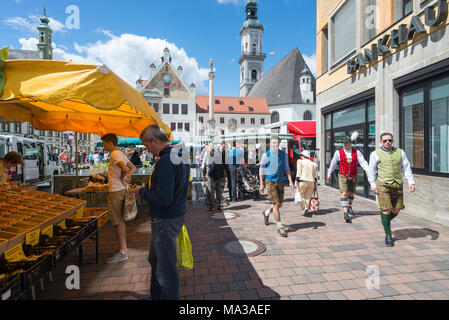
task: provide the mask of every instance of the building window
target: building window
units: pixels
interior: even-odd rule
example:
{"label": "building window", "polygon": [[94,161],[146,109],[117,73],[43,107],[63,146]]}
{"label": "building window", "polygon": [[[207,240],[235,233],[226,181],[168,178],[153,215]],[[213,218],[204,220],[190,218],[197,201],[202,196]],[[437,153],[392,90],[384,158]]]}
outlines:
{"label": "building window", "polygon": [[8,123],[3,123],[2,126],[2,131],[5,132],[9,132],[10,124]]}
{"label": "building window", "polygon": [[179,114],[179,104],[173,104],[172,107],[172,114]]}
{"label": "building window", "polygon": [[245,124],[245,118],[241,118],[241,124]]}
{"label": "building window", "polygon": [[347,0],[334,15],[330,18],[331,26],[331,47],[332,65],[336,64],[356,49],[356,29],[357,31],[356,22],[356,0]]}
{"label": "building window", "polygon": [[170,94],[170,89],[168,88],[164,88],[164,94],[165,96],[169,96]]}
{"label": "building window", "polygon": [[251,118],[251,124],[254,125],[255,125],[255,118]]}
{"label": "building window", "polygon": [[322,33],[323,39],[323,50],[322,61],[323,69],[322,73],[324,74],[324,73],[328,72],[328,30],[327,28],[323,30],[323,35]]}
{"label": "building window", "polygon": [[413,0],[403,0],[402,9],[402,15],[405,16],[413,12]]}
{"label": "building window", "polygon": [[234,111],[234,108],[231,106],[229,106],[229,111]]}
{"label": "building window", "polygon": [[183,123],[178,123],[178,131],[183,131]]}
{"label": "building window", "polygon": [[215,100],[215,104],[220,104],[220,100]]}
{"label": "building window", "polygon": [[304,114],[303,119],[306,121],[308,121],[312,120],[312,116],[313,117],[311,112],[310,111],[306,111]]}
{"label": "building window", "polygon": [[21,125],[20,123],[16,123],[15,126],[15,133],[21,133],[22,129],[21,131]]}
{"label": "building window", "polygon": [[183,115],[187,115],[188,113],[188,105],[186,104],[182,104],[182,113]]}
{"label": "building window", "polygon": [[157,103],[153,103],[153,107],[156,113],[160,112],[159,111],[159,104]]}
{"label": "building window", "polygon": [[280,114],[276,111],[272,113],[271,118],[271,123],[276,123],[280,121],[279,115]]}
{"label": "building window", "polygon": [[254,112],[254,108],[253,107],[249,107],[249,110],[250,112]]}
{"label": "building window", "polygon": [[265,125],[265,118],[261,118],[261,125]]}
{"label": "building window", "polygon": [[176,123],[171,123],[171,131],[176,131]]}
{"label": "building window", "polygon": [[224,117],[220,117],[220,124],[224,124],[225,122],[225,118]]}
{"label": "building window", "polygon": [[402,90],[400,94],[402,114],[401,127],[401,140],[403,148],[409,158],[412,168],[419,173],[441,175],[449,177],[449,76],[435,80],[434,79],[420,83],[419,87]]}
{"label": "building window", "polygon": [[361,40],[363,44],[373,39],[377,34],[377,8],[376,6],[377,0],[362,0],[362,14],[363,20],[362,18],[361,33]]}
{"label": "building window", "polygon": [[257,80],[257,71],[256,70],[252,70],[251,74],[252,80]]}
{"label": "building window", "polygon": [[225,135],[225,130],[221,130],[221,135]]}
{"label": "building window", "polygon": [[244,105],[244,101],[240,100],[239,99],[239,103],[240,105]]}
{"label": "building window", "polygon": [[204,118],[203,117],[199,117],[199,121],[200,123],[204,123]]}
{"label": "building window", "polygon": [[190,132],[190,123],[185,123],[184,126],[186,132]]}
{"label": "building window", "polygon": [[163,114],[170,114],[170,105],[168,104],[163,104]]}

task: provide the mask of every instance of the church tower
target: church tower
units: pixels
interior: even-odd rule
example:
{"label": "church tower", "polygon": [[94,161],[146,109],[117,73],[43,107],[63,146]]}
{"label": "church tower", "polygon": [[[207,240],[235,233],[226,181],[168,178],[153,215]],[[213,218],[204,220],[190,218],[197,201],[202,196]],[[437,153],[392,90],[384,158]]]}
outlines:
{"label": "church tower", "polygon": [[264,66],[265,54],[262,53],[262,38],[264,30],[262,23],[258,20],[257,13],[257,8],[258,4],[256,0],[248,0],[246,4],[246,20],[243,24],[240,31],[241,40],[241,56],[239,60],[240,68],[240,97],[246,97],[254,85],[264,74]]}
{"label": "church tower", "polygon": [[44,9],[43,15],[40,19],[41,23],[38,27],[39,37],[38,36],[39,41],[37,47],[38,45],[38,51],[42,59],[47,60],[53,60],[52,35],[53,32],[49,25],[49,20]]}

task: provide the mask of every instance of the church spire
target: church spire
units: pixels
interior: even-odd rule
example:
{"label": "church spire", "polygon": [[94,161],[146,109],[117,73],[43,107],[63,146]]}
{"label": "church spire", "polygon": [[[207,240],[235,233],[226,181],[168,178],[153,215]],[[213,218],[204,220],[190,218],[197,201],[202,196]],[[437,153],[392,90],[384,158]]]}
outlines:
{"label": "church spire", "polygon": [[38,50],[40,54],[42,59],[49,60],[53,60],[52,34],[53,32],[49,25],[50,21],[46,14],[46,8],[44,7],[42,16],[40,19],[41,22],[37,29],[38,29],[39,35],[38,37],[39,41],[37,45],[38,46]]}

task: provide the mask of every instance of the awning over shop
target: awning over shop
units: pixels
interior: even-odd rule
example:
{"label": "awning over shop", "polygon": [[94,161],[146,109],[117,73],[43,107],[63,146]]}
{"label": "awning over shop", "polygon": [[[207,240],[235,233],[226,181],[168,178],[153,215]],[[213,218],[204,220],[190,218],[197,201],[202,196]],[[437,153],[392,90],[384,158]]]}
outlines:
{"label": "awning over shop", "polygon": [[288,124],[288,128],[289,132],[292,132],[297,135],[308,136],[315,136],[316,134],[316,121],[300,121],[298,122],[291,122]]}
{"label": "awning over shop", "polygon": [[59,61],[39,60],[7,60],[4,67],[5,83],[0,99],[0,115],[7,120],[15,120],[32,124],[35,129],[64,132],[69,131],[102,135],[113,132],[119,136],[132,137],[139,137],[143,129],[150,125],[158,125],[171,137],[171,129],[163,123],[155,111],[148,104],[139,92],[105,66],[100,66]]}

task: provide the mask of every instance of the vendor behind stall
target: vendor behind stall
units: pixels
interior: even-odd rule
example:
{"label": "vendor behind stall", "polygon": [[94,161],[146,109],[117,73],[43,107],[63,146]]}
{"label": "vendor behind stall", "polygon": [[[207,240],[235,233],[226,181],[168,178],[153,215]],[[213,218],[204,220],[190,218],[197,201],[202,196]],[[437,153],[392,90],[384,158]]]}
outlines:
{"label": "vendor behind stall", "polygon": [[6,183],[11,180],[12,180],[10,175],[9,174],[9,170],[14,167],[15,167],[20,164],[20,165],[23,164],[23,159],[21,155],[19,153],[15,152],[10,152],[2,159],[0,159],[0,183]]}

